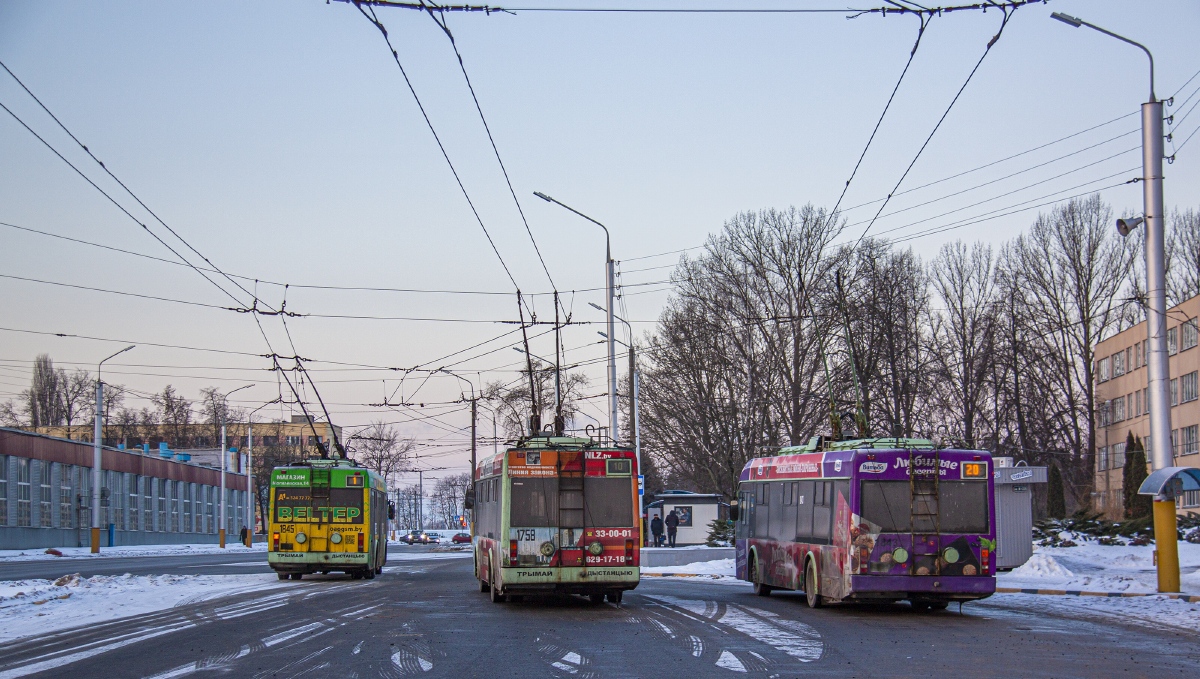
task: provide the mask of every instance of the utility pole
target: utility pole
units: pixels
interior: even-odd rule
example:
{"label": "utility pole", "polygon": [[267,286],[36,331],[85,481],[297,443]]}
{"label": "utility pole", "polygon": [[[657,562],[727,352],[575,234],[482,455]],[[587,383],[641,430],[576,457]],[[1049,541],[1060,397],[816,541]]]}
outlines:
{"label": "utility pole", "polygon": [[131,345],[103,359],[98,365],[96,384],[96,398],[94,428],[93,463],[90,553],[99,553],[101,518],[100,508],[102,496],[102,458],[103,416],[103,382],[101,378],[101,372],[103,363],[120,354],[133,349],[137,345]]}
{"label": "utility pole", "polygon": [[226,488],[226,459],[227,455],[226,438],[226,426],[224,420],[224,416],[222,413],[221,436],[220,496],[218,536],[219,538],[219,548],[224,549],[226,545],[226,497],[227,493]]}
{"label": "utility pole", "polygon": [[[1141,49],[1149,58],[1150,74],[1149,101],[1142,104],[1143,218],[1117,221],[1117,228],[1123,237],[1144,221],[1146,269],[1147,273],[1148,393],[1150,405],[1151,456],[1153,471],[1173,467],[1173,448],[1171,438],[1171,410],[1169,388],[1169,361],[1166,338],[1165,214],[1162,182],[1163,136],[1162,102],[1156,99],[1154,87],[1154,64],[1152,54],[1141,44],[1078,18],[1055,12],[1051,17],[1074,27],[1085,26]],[[1178,592],[1180,588],[1180,573],[1178,557],[1176,507],[1175,497],[1166,494],[1154,496],[1153,517],[1156,550],[1158,592]]]}
{"label": "utility pole", "polygon": [[253,468],[252,445],[252,416],[247,421],[247,493],[246,514],[249,527],[246,537],[245,546],[252,547],[256,523],[253,510]]}

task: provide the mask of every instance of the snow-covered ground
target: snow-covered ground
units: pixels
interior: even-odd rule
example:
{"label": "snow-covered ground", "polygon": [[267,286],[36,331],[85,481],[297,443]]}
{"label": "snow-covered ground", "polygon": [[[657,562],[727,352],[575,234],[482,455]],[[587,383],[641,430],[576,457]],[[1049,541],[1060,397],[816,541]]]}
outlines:
{"label": "snow-covered ground", "polygon": [[[1192,603],[1153,594],[1157,588],[1156,572],[1153,562],[1153,546],[1105,546],[1088,540],[1075,547],[1035,547],[1034,556],[1023,566],[998,576],[997,586],[1005,588],[1107,592],[1146,593],[1152,596],[1116,597],[1072,596],[999,593],[987,601],[1000,608],[1019,611],[1021,615],[1031,611],[1057,612],[1069,616],[1105,617],[1117,622],[1193,630],[1200,629],[1200,603]],[[735,579],[733,558],[677,566],[641,568],[642,573],[651,577],[672,576],[693,576],[692,582],[743,583]],[[1200,545],[1180,542],[1181,587],[1185,594],[1200,595]]]}
{"label": "snow-covered ground", "polygon": [[227,543],[227,547],[222,549],[216,544],[181,544],[102,547],[98,554],[91,554],[89,547],[75,548],[56,548],[63,556],[48,554],[45,549],[9,550],[0,550],[0,563],[16,561],[28,561],[85,558],[105,558],[128,557],[191,555],[208,554],[234,554],[254,551],[266,553],[266,541],[258,541],[250,549],[237,542]]}
{"label": "snow-covered ground", "polygon": [[0,643],[22,637],[166,609],[182,603],[190,603],[240,593],[261,593],[270,588],[293,585],[279,581],[274,573],[260,574],[207,576],[203,575],[113,576],[98,575],[83,579],[77,574],[64,576],[56,580],[37,579],[0,582]]}
{"label": "snow-covered ground", "polygon": [[[1154,546],[1105,546],[1093,541],[1086,541],[1075,547],[1035,547],[1033,557],[1021,567],[999,575],[998,586],[1027,589],[1031,588],[1111,592],[1152,593],[1157,591],[1157,577],[1153,559]],[[1182,591],[1187,594],[1200,595],[1200,544],[1178,542]]]}
{"label": "snow-covered ground", "polygon": [[727,558],[675,566],[644,567],[640,569],[643,576],[657,577],[664,576],[695,576],[707,582],[717,582],[725,584],[749,584],[735,578],[735,559]]}

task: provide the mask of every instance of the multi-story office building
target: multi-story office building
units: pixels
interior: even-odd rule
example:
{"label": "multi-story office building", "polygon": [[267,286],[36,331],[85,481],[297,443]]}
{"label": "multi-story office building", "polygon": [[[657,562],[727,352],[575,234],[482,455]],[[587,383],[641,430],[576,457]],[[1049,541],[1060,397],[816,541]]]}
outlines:
{"label": "multi-story office building", "polygon": [[[1150,451],[1160,443],[1150,438],[1147,355],[1147,325],[1143,322],[1099,343],[1096,348],[1095,385],[1097,429],[1094,508],[1112,519],[1120,519],[1123,512],[1123,471],[1128,433],[1141,437],[1147,450],[1147,460],[1151,459]],[[1167,338],[1169,361],[1172,439],[1170,443],[1176,466],[1200,467],[1200,339],[1197,322],[1200,311],[1200,295],[1169,309],[1167,317]],[[1177,504],[1180,512],[1200,511],[1200,491],[1187,491]]]}

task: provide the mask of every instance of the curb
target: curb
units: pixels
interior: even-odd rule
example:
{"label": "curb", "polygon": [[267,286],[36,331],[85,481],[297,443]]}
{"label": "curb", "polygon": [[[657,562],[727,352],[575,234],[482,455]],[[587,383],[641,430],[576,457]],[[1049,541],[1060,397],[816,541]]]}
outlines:
{"label": "curb", "polygon": [[1075,590],[1032,589],[997,587],[995,593],[1013,593],[1041,595],[1074,596],[1088,596],[1106,598],[1128,598],[1154,596],[1160,596],[1172,599],[1176,599],[1190,603],[1200,603],[1200,595],[1191,595],[1167,593],[1142,593],[1120,592],[1098,592]]}

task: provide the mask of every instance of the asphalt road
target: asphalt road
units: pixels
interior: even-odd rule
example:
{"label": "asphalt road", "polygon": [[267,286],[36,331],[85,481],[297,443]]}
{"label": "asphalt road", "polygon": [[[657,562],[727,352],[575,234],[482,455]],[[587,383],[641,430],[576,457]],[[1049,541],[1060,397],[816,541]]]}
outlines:
{"label": "asphalt road", "polygon": [[618,605],[592,605],[578,597],[528,598],[521,603],[492,604],[476,587],[469,558],[415,559],[396,562],[374,581],[352,581],[338,575],[307,577],[256,596],[207,601],[5,645],[0,651],[0,679],[21,676],[155,678],[205,676],[356,679],[371,677],[792,677],[1033,677],[1196,676],[1200,645],[1194,636],[1023,609],[1000,597],[966,606],[963,612],[914,613],[904,604],[878,607],[835,606],[809,611],[798,594],[755,597],[748,587],[681,579],[646,579]]}

